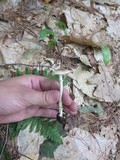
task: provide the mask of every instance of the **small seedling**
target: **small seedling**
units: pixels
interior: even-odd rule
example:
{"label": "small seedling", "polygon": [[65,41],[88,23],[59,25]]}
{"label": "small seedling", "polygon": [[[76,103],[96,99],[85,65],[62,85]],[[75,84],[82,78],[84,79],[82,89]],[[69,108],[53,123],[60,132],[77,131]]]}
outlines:
{"label": "small seedling", "polygon": [[43,7],[44,11],[48,11],[49,7],[50,6],[46,5]]}
{"label": "small seedling", "polygon": [[[54,33],[55,32],[49,29],[45,28],[46,29],[42,29],[40,32],[39,36],[39,40],[45,40],[46,37],[50,38],[49,39],[48,44],[47,42],[47,46],[52,47],[56,45],[57,41],[57,39]],[[60,21],[58,21],[54,23],[56,24],[55,25],[60,29],[64,30],[65,31],[67,27],[65,23]]]}
{"label": "small seedling", "polygon": [[67,29],[67,27],[65,23],[61,21],[57,21],[56,23],[55,21],[55,25],[60,29],[65,30]]}
{"label": "small seedling", "polygon": [[51,47],[56,45],[57,41],[54,33],[52,30],[46,28],[40,31],[39,40],[45,40],[46,37],[49,37],[50,40],[48,41],[47,46]]}

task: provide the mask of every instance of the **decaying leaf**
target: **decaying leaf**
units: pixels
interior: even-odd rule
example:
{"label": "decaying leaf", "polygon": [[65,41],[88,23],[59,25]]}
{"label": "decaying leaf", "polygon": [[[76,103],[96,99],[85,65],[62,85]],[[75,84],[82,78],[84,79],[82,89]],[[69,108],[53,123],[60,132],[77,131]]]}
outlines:
{"label": "decaying leaf", "polygon": [[103,62],[103,56],[101,50],[94,50],[94,56],[96,61],[99,62]]}
{"label": "decaying leaf", "polygon": [[[44,139],[42,135],[41,137],[40,134],[36,133],[29,133],[29,127],[28,127],[23,131],[21,131],[17,139],[17,144],[19,152],[22,153],[22,154],[32,158],[32,159],[37,160],[39,156],[39,145],[43,143]],[[24,160],[27,159],[23,156],[21,156],[20,160]]]}
{"label": "decaying leaf", "polygon": [[91,65],[89,61],[87,56],[83,54],[81,56],[80,54],[80,59],[82,63],[88,66],[92,66]]}
{"label": "decaying leaf", "polygon": [[112,137],[111,135],[107,136],[108,133],[109,135],[109,128],[106,128],[105,138],[103,135],[95,134],[93,134],[93,135],[88,132],[87,131],[75,128],[76,129],[71,130],[68,136],[63,139],[63,145],[60,145],[56,150],[54,153],[55,160],[63,160],[61,159],[68,160],[104,160],[108,160],[108,157],[110,153],[111,150],[113,154],[114,153],[116,152],[116,145],[118,141],[117,137],[113,134],[114,132],[115,131],[111,130]]}
{"label": "decaying leaf", "polygon": [[92,98],[94,98],[93,93],[94,90],[96,86],[97,85],[93,84],[92,85],[87,81],[94,75],[94,71],[92,69],[88,71],[89,70],[85,70],[81,67],[78,68],[73,70],[73,73],[71,73],[70,77],[73,78],[74,82],[73,82],[75,86],[79,89],[85,94]]}
{"label": "decaying leaf", "polygon": [[98,0],[94,0],[94,2],[96,2],[100,4],[104,4],[115,5],[119,4],[120,6],[120,0],[101,0],[103,1]]}
{"label": "decaying leaf", "polygon": [[[5,63],[21,63],[19,62],[23,63],[24,62],[20,61],[23,55],[25,59],[27,55],[23,53],[25,53],[25,52],[29,54],[29,56],[33,57],[34,51],[40,51],[41,47],[42,46],[37,45],[36,43],[23,41],[19,41],[19,43],[15,43],[17,42],[6,45],[8,46],[4,45],[0,45],[2,54],[4,59],[5,59]],[[27,52],[28,51],[30,52]],[[33,54],[30,54],[31,53]]]}
{"label": "decaying leaf", "polygon": [[54,0],[42,0],[46,3],[49,3],[53,1]]}
{"label": "decaying leaf", "polygon": [[90,81],[92,85],[93,84],[97,85],[97,87],[93,95],[101,101],[109,102],[113,103],[111,102],[118,102],[120,99],[120,85],[117,81],[116,83],[114,79],[111,75],[107,67],[101,64],[99,66],[99,73],[94,75],[89,81],[89,83]]}
{"label": "decaying leaf", "polygon": [[[104,19],[103,15],[101,14],[95,13],[97,14],[91,14],[87,12],[82,11],[78,9],[76,9],[72,7],[65,7],[67,8],[63,11],[65,15],[67,23],[67,25],[70,31],[68,35],[63,36],[64,41],[65,40],[69,40],[83,45],[89,45],[95,47],[100,47],[104,45],[105,44],[109,45],[112,48],[114,48],[117,44],[118,43],[115,38],[113,40],[110,35],[110,34],[106,33],[111,29],[107,29],[106,31],[107,26],[107,22]],[[113,20],[112,23],[109,23],[109,28],[114,25],[116,24],[115,20],[114,22]],[[117,19],[117,24],[120,24],[120,20],[118,19]],[[117,28],[119,28],[119,25],[117,25]]]}

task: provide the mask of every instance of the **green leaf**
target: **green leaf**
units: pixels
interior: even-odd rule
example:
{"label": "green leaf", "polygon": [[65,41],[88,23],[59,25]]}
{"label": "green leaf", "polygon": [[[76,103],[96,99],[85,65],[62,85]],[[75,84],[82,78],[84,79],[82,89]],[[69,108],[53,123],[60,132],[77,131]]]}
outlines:
{"label": "green leaf", "polygon": [[31,74],[30,68],[28,67],[26,67],[25,70],[25,74]]}
{"label": "green leaf", "polygon": [[10,125],[9,123],[9,128],[8,135],[11,140],[16,138],[18,136],[19,132],[17,131],[17,127],[18,123],[11,123]]}
{"label": "green leaf", "polygon": [[41,125],[42,123],[40,130],[40,132],[44,137],[49,139],[55,142],[56,143],[62,143],[61,137],[61,133],[59,129],[57,128],[59,128],[61,124],[58,126],[58,122],[56,121],[51,121],[47,119],[45,121],[44,118],[42,122],[41,120]]}
{"label": "green leaf", "polygon": [[20,70],[17,68],[16,72],[16,76],[20,76],[21,74]]}
{"label": "green leaf", "polygon": [[56,40],[55,39],[51,39],[48,43],[47,45],[48,47],[52,47],[56,45]]}
{"label": "green leaf", "polygon": [[59,29],[66,30],[67,27],[65,23],[61,21],[57,21],[56,23],[55,21],[55,24]]}
{"label": "green leaf", "polygon": [[81,113],[85,113],[83,114],[88,113],[94,113],[98,115],[99,116],[105,115],[103,114],[105,113],[103,109],[100,105],[94,105],[96,106],[91,106],[79,107],[80,114]]}
{"label": "green leaf", "polygon": [[47,36],[51,35],[53,39],[54,37],[54,32],[52,30],[45,28],[44,30],[43,28],[40,32],[39,36],[39,40],[44,40]]}
{"label": "green leaf", "polygon": [[[54,74],[54,72],[48,69],[44,69],[46,70],[43,70],[43,76],[47,77],[51,79],[59,81],[59,76]],[[68,77],[64,76],[63,77],[63,84],[64,86],[68,84],[69,82]]]}
{"label": "green leaf", "polygon": [[18,122],[17,129],[17,130],[19,133],[21,129],[22,130],[26,129],[29,124],[30,124],[33,119],[34,118],[30,118],[26,119],[22,121]]}
{"label": "green leaf", "polygon": [[64,86],[68,84],[69,82],[68,77],[64,76],[63,79],[63,84]]}
{"label": "green leaf", "polygon": [[34,68],[33,71],[34,76],[35,75],[39,75],[39,70],[36,69],[38,68]]}
{"label": "green leaf", "polygon": [[41,127],[41,118],[37,118],[36,129],[35,128],[35,133],[38,133],[40,131]]}
{"label": "green leaf", "polygon": [[58,143],[54,143],[54,142],[49,140],[45,140],[41,146],[40,147],[40,156],[42,160],[42,157],[46,157],[53,158],[54,156],[54,154],[53,154],[56,149],[60,144]]}
{"label": "green leaf", "polygon": [[59,76],[54,74],[54,72],[48,69],[44,69],[46,70],[43,70],[43,76],[50,78],[54,80],[60,81],[59,80]]}
{"label": "green leaf", "polygon": [[106,45],[101,47],[103,58],[104,64],[106,64],[106,65],[110,63],[111,59],[111,52],[110,48]]}
{"label": "green leaf", "polygon": [[49,7],[50,6],[46,5],[43,7],[44,11],[48,11]]}
{"label": "green leaf", "polygon": [[35,117],[34,117],[31,122],[29,132],[32,132],[36,127],[37,122],[37,118]]}

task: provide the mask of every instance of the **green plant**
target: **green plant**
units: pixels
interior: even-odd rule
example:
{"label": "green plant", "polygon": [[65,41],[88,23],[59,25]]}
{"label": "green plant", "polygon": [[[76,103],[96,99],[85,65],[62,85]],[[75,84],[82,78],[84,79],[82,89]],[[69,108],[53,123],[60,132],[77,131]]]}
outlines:
{"label": "green plant", "polygon": [[57,40],[53,31],[49,29],[45,28],[46,29],[42,29],[40,32],[39,36],[39,40],[45,40],[46,37],[49,37],[49,42],[48,40],[47,46],[51,47],[56,45],[57,41]]}
{"label": "green plant", "polygon": [[[57,37],[55,35],[54,31],[53,31],[50,29],[44,28],[46,29],[42,29],[39,34],[39,40],[45,40],[46,36],[47,38],[48,36],[49,40],[47,44],[47,46],[52,47],[56,45],[57,43]],[[56,23],[55,21],[55,25],[60,29],[61,29],[65,31],[67,27],[65,23],[61,21],[57,21]]]}
{"label": "green plant", "polygon": [[57,21],[56,23],[55,21],[55,25],[60,29],[65,30],[67,29],[67,27],[65,23],[61,21]]}
{"label": "green plant", "polygon": [[[45,69],[44,71],[43,69],[43,76],[51,78],[51,79],[59,81],[59,76],[55,74],[54,73],[52,70]],[[67,77],[65,76],[63,76],[63,84],[64,86],[68,84],[69,81]]]}
{"label": "green plant", "polygon": [[44,11],[48,11],[49,7],[50,6],[46,5],[43,7]]}

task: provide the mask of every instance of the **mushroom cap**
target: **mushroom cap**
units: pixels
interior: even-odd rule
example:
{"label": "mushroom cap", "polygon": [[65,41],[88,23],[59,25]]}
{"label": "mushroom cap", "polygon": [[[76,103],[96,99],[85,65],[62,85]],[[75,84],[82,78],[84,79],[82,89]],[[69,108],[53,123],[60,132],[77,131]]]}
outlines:
{"label": "mushroom cap", "polygon": [[72,70],[62,69],[57,69],[59,70],[55,70],[54,73],[57,75],[64,75],[69,73],[73,71]]}

